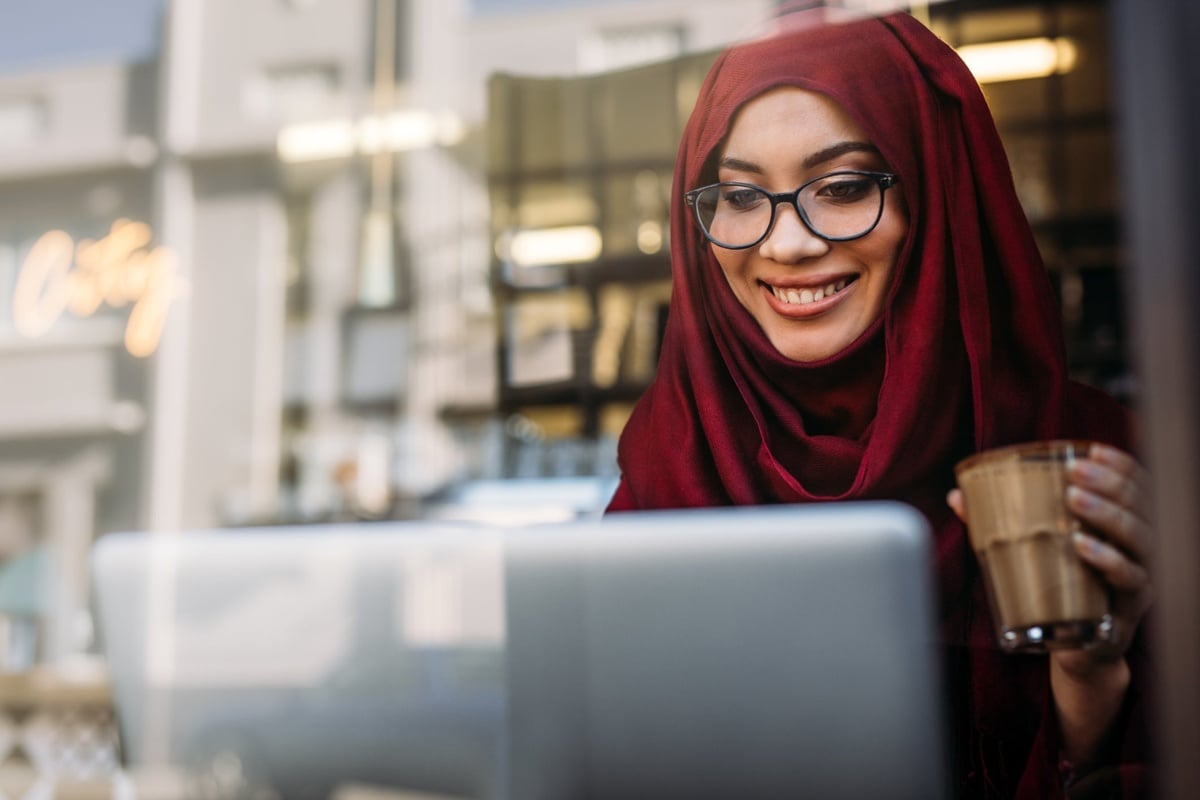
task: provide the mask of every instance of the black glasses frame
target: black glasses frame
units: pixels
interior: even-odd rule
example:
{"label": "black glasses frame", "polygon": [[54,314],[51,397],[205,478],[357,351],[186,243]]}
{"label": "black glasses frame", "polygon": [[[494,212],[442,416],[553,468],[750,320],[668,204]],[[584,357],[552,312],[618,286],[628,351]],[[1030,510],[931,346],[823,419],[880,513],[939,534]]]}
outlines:
{"label": "black glasses frame", "polygon": [[[864,237],[875,229],[882,217],[885,205],[885,191],[899,183],[899,176],[893,173],[857,170],[840,170],[821,175],[809,180],[792,192],[772,193],[762,187],[752,183],[732,181],[720,182],[691,190],[684,194],[685,203],[693,210],[698,227],[709,241],[724,249],[739,250],[755,247],[767,238],[773,229],[776,219],[776,211],[779,204],[786,202],[792,206],[805,226],[813,235],[830,242],[850,241]],[[809,186],[819,181],[842,175],[868,177],[874,180],[880,188],[880,202],[878,212],[873,222],[861,233],[843,237],[827,236],[816,230],[799,201],[800,194]],[[700,217],[698,198],[701,193],[720,186],[737,186],[757,190],[769,199],[771,206],[769,222],[763,234],[752,243],[741,245],[729,245],[718,240],[709,233]]]}

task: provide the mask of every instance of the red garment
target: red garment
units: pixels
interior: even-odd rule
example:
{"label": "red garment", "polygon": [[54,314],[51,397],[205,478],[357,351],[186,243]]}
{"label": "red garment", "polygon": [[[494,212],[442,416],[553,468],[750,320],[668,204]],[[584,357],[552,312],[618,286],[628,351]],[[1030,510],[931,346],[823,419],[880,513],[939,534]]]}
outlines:
{"label": "red garment", "polygon": [[[1045,658],[1007,656],[996,649],[977,569],[962,526],[945,504],[956,461],[977,450],[1023,441],[1068,436],[1086,437],[1128,448],[1126,414],[1112,399],[1068,382],[1058,305],[1013,186],[1007,160],[982,93],[957,54],[907,14],[799,30],[733,48],[719,56],[706,79],[681,142],[674,176],[671,233],[674,288],[657,377],[637,406],[619,442],[622,482],[609,510],[887,498],[905,500],[925,512],[934,532],[961,797],[1061,797],[1057,739]],[[821,92],[839,102],[871,138],[900,182],[911,220],[883,317],[847,350],[822,362],[800,364],[782,357],[734,296],[682,198],[687,190],[715,181],[712,161],[739,107],[765,91],[783,84]],[[1144,747],[1136,687],[1122,723],[1129,731],[1113,748],[1120,783],[1131,793],[1140,785]]]}

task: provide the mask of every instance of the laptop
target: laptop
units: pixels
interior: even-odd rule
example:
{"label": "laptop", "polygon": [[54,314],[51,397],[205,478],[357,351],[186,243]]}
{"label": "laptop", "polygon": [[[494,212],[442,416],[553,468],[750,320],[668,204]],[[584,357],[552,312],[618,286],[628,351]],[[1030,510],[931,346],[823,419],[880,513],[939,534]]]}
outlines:
{"label": "laptop", "polygon": [[292,797],[378,796],[545,800],[657,798],[944,797],[945,783],[938,652],[933,618],[928,533],[922,516],[899,503],[859,503],[634,513],[513,530],[431,521],[166,534],[113,534],[97,542],[93,564],[99,626],[110,668],[125,758],[133,773],[173,774],[188,797]]}

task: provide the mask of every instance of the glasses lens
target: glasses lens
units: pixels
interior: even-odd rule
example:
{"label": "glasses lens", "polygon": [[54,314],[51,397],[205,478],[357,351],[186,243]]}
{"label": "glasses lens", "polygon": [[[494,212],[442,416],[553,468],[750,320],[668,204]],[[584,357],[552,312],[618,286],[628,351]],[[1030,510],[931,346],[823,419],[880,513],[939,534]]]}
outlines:
{"label": "glasses lens", "polygon": [[874,227],[881,214],[883,201],[883,188],[874,176],[845,173],[835,173],[818,179],[805,187],[798,198],[798,202],[804,210],[813,229],[822,236],[835,239],[850,238],[863,235]]}
{"label": "glasses lens", "polygon": [[718,184],[701,191],[695,199],[698,219],[708,236],[717,243],[737,247],[752,244],[762,237],[766,232],[771,220],[771,200],[763,190],[748,186],[735,184]]}

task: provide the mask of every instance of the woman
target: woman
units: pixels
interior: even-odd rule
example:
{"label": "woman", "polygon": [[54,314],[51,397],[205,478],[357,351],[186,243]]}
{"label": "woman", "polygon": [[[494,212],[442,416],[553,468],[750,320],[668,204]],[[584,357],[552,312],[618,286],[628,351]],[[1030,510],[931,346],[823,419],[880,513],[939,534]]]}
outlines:
{"label": "woman", "polygon": [[[978,85],[952,50],[909,16],[899,15],[803,30],[734,48],[717,58],[683,136],[675,173],[672,226],[673,298],[656,380],[636,408],[619,444],[622,481],[609,510],[887,498],[901,499],[924,511],[935,533],[958,794],[963,797],[1111,796],[1136,796],[1145,784],[1144,648],[1137,632],[1149,601],[1141,472],[1128,454],[1127,415],[1109,398],[1068,380],[1057,305],[1012,183],[1006,159]],[[973,452],[1010,443],[1076,436],[1104,442],[1072,475],[1071,504],[1101,535],[1079,541],[1078,550],[1113,587],[1119,635],[1111,647],[1034,657],[1003,655],[995,643],[977,566],[967,543],[952,465]]]}

